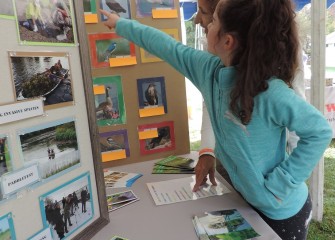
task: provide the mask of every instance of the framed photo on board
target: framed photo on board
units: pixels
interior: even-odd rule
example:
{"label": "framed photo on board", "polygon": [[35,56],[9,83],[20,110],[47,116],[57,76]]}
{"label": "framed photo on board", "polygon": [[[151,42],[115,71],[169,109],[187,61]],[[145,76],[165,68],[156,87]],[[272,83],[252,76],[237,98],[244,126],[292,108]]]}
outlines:
{"label": "framed photo on board", "polygon": [[112,32],[113,33],[88,34],[91,54],[91,61],[94,68],[111,67],[110,63],[110,59],[127,59],[132,60],[134,57],[136,60],[135,48],[134,44]]}
{"label": "framed photo on board", "polygon": [[15,231],[14,226],[12,215],[13,214],[10,213],[0,216],[0,224],[1,232],[0,239],[16,239],[16,235]]}
{"label": "framed photo on board", "polygon": [[89,173],[85,173],[65,183],[40,196],[39,200],[40,202],[40,207],[42,218],[43,226],[46,227],[50,225],[53,226],[52,231],[52,235],[60,238],[61,239],[65,237],[67,238],[79,228],[91,220],[94,215],[94,209],[90,177]]}
{"label": "framed photo on board", "polygon": [[10,19],[14,19],[14,11],[13,4],[12,0],[2,0],[2,3],[0,7],[0,18]]}
{"label": "framed photo on board", "polygon": [[10,62],[15,99],[17,101],[43,97],[45,109],[49,109],[73,105],[74,101],[71,70],[68,53],[62,52],[9,52],[9,58]]}
{"label": "framed photo on board", "polygon": [[124,159],[130,156],[130,154],[128,138],[127,130],[126,129],[122,129],[120,130],[100,133],[100,143],[102,158],[102,162],[112,161],[115,160]]}
{"label": "framed photo on board", "polygon": [[72,1],[68,0],[56,1],[41,1],[29,0],[25,1],[19,0],[14,0],[17,20],[17,27],[20,44],[31,45],[65,46],[74,46],[76,39],[73,21],[74,19],[72,11]]}
{"label": "framed photo on board", "polygon": [[87,14],[92,13],[96,14],[94,13],[97,13],[96,6],[96,1],[94,0],[83,0],[84,13]]}
{"label": "framed photo on board", "polygon": [[153,77],[151,78],[147,78],[137,79],[138,94],[139,104],[139,113],[140,117],[146,117],[167,114],[167,105],[165,87],[165,81],[164,77]]}
{"label": "framed photo on board", "polygon": [[174,125],[173,121],[168,121],[164,122],[151,124],[141,125],[138,128],[140,147],[140,153],[143,155],[150,154],[167,151],[175,149],[175,144]]}
{"label": "framed photo on board", "polygon": [[93,79],[93,87],[95,102],[96,117],[98,126],[107,126],[111,125],[124,124],[126,121],[126,116],[124,100],[122,86],[121,76],[106,76],[104,77],[97,77]]}
{"label": "framed photo on board", "polygon": [[[9,137],[8,136],[4,134],[0,134],[0,177],[4,174],[13,170],[11,154],[9,141]],[[1,196],[0,199],[1,201]]]}
{"label": "framed photo on board", "polygon": [[[140,48],[140,52],[142,64],[143,63],[157,62],[164,61],[154,55],[146,51],[142,48]],[[180,40],[179,38],[178,29],[159,29],[162,31],[166,33],[178,41]],[[164,47],[164,45],[161,46]]]}
{"label": "framed photo on board", "polygon": [[18,131],[19,144],[21,145],[21,152],[23,161],[25,166],[29,166],[34,164],[38,164],[39,171],[41,179],[46,179],[50,177],[58,175],[67,170],[68,171],[80,163],[80,153],[78,148],[77,135],[75,122],[72,118],[68,118],[24,129]]}
{"label": "framed photo on board", "polygon": [[174,9],[174,0],[149,0],[151,1],[145,0],[136,0],[136,8],[137,10],[136,15],[138,18],[145,17],[151,17],[152,15],[152,11],[155,9]]}
{"label": "framed photo on board", "polygon": [[[131,15],[130,2],[129,0],[99,0],[101,9],[105,10],[108,12],[112,12],[118,14],[120,17],[128,19],[131,19]],[[108,19],[103,15],[101,15],[101,21],[104,21]]]}

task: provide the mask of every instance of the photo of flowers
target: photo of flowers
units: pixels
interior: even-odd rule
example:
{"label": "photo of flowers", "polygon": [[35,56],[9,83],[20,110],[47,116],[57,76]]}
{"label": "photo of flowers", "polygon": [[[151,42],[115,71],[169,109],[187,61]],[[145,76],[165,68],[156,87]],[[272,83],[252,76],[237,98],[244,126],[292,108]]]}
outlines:
{"label": "photo of flowers", "polygon": [[91,58],[92,64],[94,68],[110,67],[109,59],[132,57],[136,58],[135,50],[135,46],[134,44],[112,32],[112,33],[88,34],[89,41],[91,54]]}
{"label": "photo of flowers", "polygon": [[2,216],[0,216],[0,239],[3,240],[10,240],[8,239],[15,240],[16,238],[16,233],[15,235],[14,225],[11,212]]}
{"label": "photo of flowers", "polygon": [[0,6],[0,18],[10,19],[14,19],[14,11],[13,4],[12,0],[2,0],[2,4]]}
{"label": "photo of flowers", "polygon": [[136,3],[137,13],[136,17],[140,18],[143,17],[151,17],[152,15],[152,10],[155,9],[174,9],[174,0],[136,0]]}
{"label": "photo of flowers", "polygon": [[68,53],[62,52],[9,52],[9,56],[11,67],[13,85],[15,92],[14,92],[16,101],[42,97],[44,103],[45,109],[49,109],[66,106],[73,105],[73,92],[71,74]]}
{"label": "photo of flowers", "polygon": [[151,78],[147,78],[137,79],[138,96],[139,104],[139,111],[140,117],[145,117],[158,115],[162,115],[167,113],[167,105],[165,87],[165,81],[164,77],[153,77]]}
{"label": "photo of flowers", "polygon": [[43,226],[46,227],[51,226],[52,235],[58,239],[67,238],[82,226],[92,219],[94,215],[94,210],[90,177],[89,173],[85,173],[44,194],[39,197]]}
{"label": "photo of flowers", "polygon": [[112,131],[108,132],[104,132],[99,134],[100,138],[100,145],[102,157],[102,161],[104,162],[126,158],[130,156],[128,137],[127,131],[126,129],[122,129],[120,130]]}
{"label": "photo of flowers", "polygon": [[68,0],[29,0],[25,1],[19,0],[14,0],[17,19],[17,27],[20,44],[33,45],[65,46],[74,46],[76,39],[73,22],[74,21],[72,9],[72,1]]}
{"label": "photo of flowers", "polygon": [[139,133],[147,131],[152,131],[156,132],[156,137],[145,137],[139,140],[140,142],[140,151],[141,155],[151,154],[161,152],[172,150],[174,150],[176,145],[175,144],[174,126],[173,121],[168,121],[164,122],[151,124],[147,124],[138,126],[138,129]]}
{"label": "photo of flowers", "polygon": [[78,148],[77,137],[75,122],[72,118],[68,118],[44,124],[41,124],[37,126],[21,130],[18,131],[18,136],[21,149],[22,158],[26,167],[34,164],[38,164],[39,171],[41,179],[46,179],[52,176],[57,175],[80,163],[80,153]]}
{"label": "photo of flowers", "polygon": [[124,100],[122,86],[121,76],[107,76],[101,77],[93,78],[93,86],[95,99],[96,115],[97,122],[98,126],[104,126],[122,124],[126,123],[126,116]]}
{"label": "photo of flowers", "polygon": [[[131,19],[131,15],[130,4],[129,0],[100,0],[100,8],[109,12],[118,14],[120,17],[128,19]],[[103,15],[101,15],[101,21],[105,21],[108,19]]]}
{"label": "photo of flowers", "polygon": [[[9,138],[7,135],[1,134],[0,135],[0,177],[4,174],[13,170],[9,143]],[[1,197],[0,199],[1,201]]]}

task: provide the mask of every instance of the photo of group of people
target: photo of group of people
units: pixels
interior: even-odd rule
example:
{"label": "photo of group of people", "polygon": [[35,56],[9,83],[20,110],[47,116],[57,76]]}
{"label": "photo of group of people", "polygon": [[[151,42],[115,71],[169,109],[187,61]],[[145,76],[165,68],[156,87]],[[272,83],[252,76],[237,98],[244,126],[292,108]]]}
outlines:
{"label": "photo of group of people", "polygon": [[41,196],[40,204],[43,223],[44,227],[52,226],[53,235],[54,239],[62,239],[70,235],[78,228],[92,218],[93,214],[93,204],[91,196],[91,191],[90,178],[88,172],[76,178]]}
{"label": "photo of group of people", "polygon": [[75,38],[73,26],[72,2],[68,0],[29,0],[27,1],[15,0],[15,9],[17,17],[17,25],[19,33],[20,42],[26,44],[30,44],[38,42],[39,44],[50,45],[64,44],[71,45],[75,44]]}

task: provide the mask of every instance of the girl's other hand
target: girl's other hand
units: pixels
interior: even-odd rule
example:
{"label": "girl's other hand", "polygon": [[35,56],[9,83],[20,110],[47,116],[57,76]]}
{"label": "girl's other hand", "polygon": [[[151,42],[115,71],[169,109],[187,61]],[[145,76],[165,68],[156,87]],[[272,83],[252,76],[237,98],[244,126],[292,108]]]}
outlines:
{"label": "girl's other hand", "polygon": [[200,190],[200,186],[204,185],[206,183],[207,179],[207,174],[208,176],[210,181],[215,187],[217,184],[215,178],[215,158],[211,156],[207,155],[204,155],[199,158],[196,168],[195,166],[196,182],[193,188],[193,192]]}

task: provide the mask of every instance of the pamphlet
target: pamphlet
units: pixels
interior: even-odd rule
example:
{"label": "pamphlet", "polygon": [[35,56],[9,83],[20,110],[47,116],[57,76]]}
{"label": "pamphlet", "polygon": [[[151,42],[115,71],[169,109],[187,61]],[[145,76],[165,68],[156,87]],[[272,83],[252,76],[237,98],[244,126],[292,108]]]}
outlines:
{"label": "pamphlet", "polygon": [[172,156],[174,155],[167,157],[155,163],[152,173],[155,174],[175,174],[179,173],[184,174],[193,174],[194,172],[195,162],[193,159],[181,157],[179,156]]}
{"label": "pamphlet", "polygon": [[212,185],[207,183],[201,187],[199,191],[195,192],[192,191],[193,187],[195,183],[195,175],[188,177],[184,178],[180,178],[161,182],[147,183],[150,192],[156,205],[162,205],[175,203],[184,201],[195,200],[199,199],[213,196],[222,195],[231,191],[222,183],[216,178],[217,186]]}
{"label": "pamphlet", "polygon": [[228,210],[223,210],[207,212],[195,216],[192,220],[197,234],[200,240],[206,240],[229,239],[236,239],[240,240],[249,239],[260,236],[250,225],[236,209],[226,209]]}
{"label": "pamphlet", "polygon": [[110,169],[104,169],[104,176],[105,186],[108,188],[130,187],[131,187],[134,182],[143,175],[138,173],[130,173],[124,172],[114,171]]}
{"label": "pamphlet", "polygon": [[130,204],[134,202],[139,200],[139,198],[134,194],[132,190],[130,190],[128,191],[120,192],[111,194],[106,196],[107,200],[108,207],[108,211],[113,211],[117,209]]}

